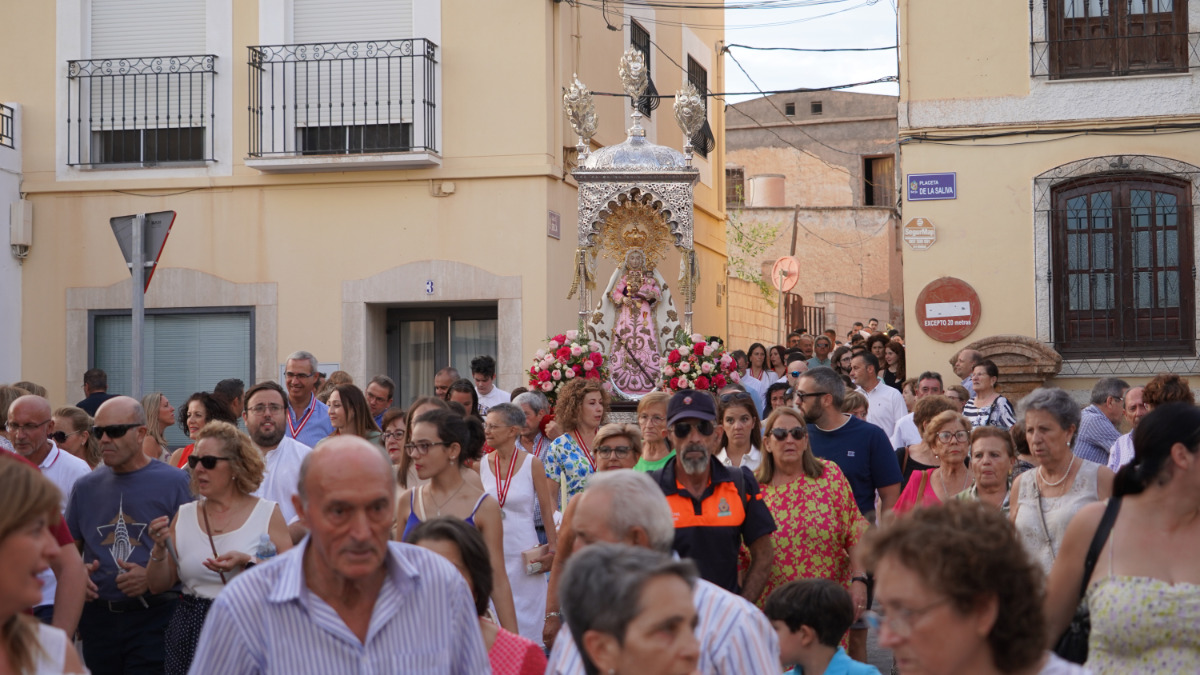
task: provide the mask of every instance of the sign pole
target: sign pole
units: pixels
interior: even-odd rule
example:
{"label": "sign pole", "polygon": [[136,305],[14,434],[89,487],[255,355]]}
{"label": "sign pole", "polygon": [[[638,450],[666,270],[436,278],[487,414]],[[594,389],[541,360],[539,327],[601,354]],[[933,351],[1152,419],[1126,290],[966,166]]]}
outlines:
{"label": "sign pole", "polygon": [[783,282],[786,277],[786,271],[782,270],[779,273],[779,283],[776,285],[780,288],[779,295],[779,312],[777,326],[778,324],[778,339],[777,344],[785,344],[784,337],[784,328],[783,330],[785,309],[784,304],[784,299]]}
{"label": "sign pole", "polygon": [[145,232],[146,214],[140,212],[134,219],[132,231],[132,309],[131,313],[132,375],[131,396],[140,402],[142,396],[143,374],[143,353],[145,252],[143,242]]}

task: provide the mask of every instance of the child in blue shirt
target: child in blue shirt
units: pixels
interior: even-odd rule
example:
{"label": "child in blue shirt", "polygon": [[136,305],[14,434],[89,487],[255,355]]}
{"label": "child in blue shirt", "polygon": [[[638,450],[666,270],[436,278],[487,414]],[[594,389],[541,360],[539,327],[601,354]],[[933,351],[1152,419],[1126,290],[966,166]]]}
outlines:
{"label": "child in blue shirt", "polygon": [[841,585],[826,579],[803,579],[786,584],[775,590],[766,600],[764,611],[779,636],[780,658],[783,666],[794,665],[785,675],[880,675],[878,668],[853,661],[839,645],[839,641],[854,621],[854,609],[850,595]]}

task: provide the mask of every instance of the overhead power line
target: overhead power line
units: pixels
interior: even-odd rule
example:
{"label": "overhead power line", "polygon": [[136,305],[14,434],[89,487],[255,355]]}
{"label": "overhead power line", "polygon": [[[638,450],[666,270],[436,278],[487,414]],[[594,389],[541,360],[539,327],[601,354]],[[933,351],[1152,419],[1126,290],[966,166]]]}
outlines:
{"label": "overhead power line", "polygon": [[897,48],[894,44],[890,46],[872,47],[840,48],[804,48],[782,47],[765,47],[746,45],[733,43],[726,45],[726,50],[733,48],[737,48],[761,51],[784,51],[825,53],[832,52],[865,52],[893,50]]}

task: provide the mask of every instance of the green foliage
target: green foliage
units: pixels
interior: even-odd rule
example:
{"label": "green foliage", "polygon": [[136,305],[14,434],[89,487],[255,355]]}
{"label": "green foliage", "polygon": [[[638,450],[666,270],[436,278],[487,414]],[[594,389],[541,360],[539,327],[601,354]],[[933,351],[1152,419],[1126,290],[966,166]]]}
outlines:
{"label": "green foliage", "polygon": [[779,236],[782,226],[768,223],[751,223],[742,221],[739,211],[730,211],[726,223],[728,267],[733,276],[756,285],[763,297],[773,309],[776,305],[776,291],[767,279],[763,276],[761,266],[763,255]]}

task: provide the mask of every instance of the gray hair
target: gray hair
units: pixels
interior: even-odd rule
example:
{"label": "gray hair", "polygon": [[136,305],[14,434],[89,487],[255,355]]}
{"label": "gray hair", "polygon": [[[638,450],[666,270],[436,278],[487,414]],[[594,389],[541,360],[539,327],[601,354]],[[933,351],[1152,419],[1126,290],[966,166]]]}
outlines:
{"label": "gray hair", "polygon": [[660,553],[669,554],[673,548],[675,531],[673,515],[661,490],[649,476],[642,472],[624,469],[590,474],[584,493],[605,492],[612,496],[608,520],[609,529],[614,535],[622,538],[635,527],[641,527],[647,534],[651,547]]}
{"label": "gray hair", "polygon": [[1118,378],[1112,377],[1099,379],[1091,390],[1090,403],[1097,405],[1101,405],[1107,402],[1109,397],[1121,399],[1126,391],[1130,388],[1128,383]]}
{"label": "gray hair", "polygon": [[675,560],[664,554],[642,548],[598,542],[570,556],[560,587],[561,610],[584,663],[586,673],[592,674],[598,671],[584,647],[584,634],[592,630],[615,637],[619,644],[624,644],[628,627],[642,610],[641,596],[649,581],[660,576],[678,576],[693,590],[698,576],[694,563],[688,560]]}
{"label": "gray hair", "polygon": [[318,372],[319,363],[315,356],[311,353],[306,351],[297,351],[290,354],[284,361],[296,360],[298,361],[307,360],[310,364],[310,370],[314,373]]}
{"label": "gray hair", "polygon": [[1017,418],[1024,419],[1029,411],[1041,411],[1046,412],[1053,416],[1061,428],[1065,430],[1071,427],[1078,429],[1081,417],[1080,407],[1071,397],[1068,393],[1061,389],[1044,387],[1036,389],[1019,402]]}
{"label": "gray hair", "polygon": [[840,375],[830,367],[823,366],[810,369],[801,374],[800,379],[811,379],[821,390],[830,394],[835,407],[840,409],[844,401],[845,395],[845,383]]}
{"label": "gray hair", "polygon": [[501,416],[505,423],[510,426],[524,427],[526,423],[525,415],[522,409],[518,406],[512,403],[501,403],[488,408],[487,415],[495,413]]}
{"label": "gray hair", "polygon": [[518,406],[529,406],[534,413],[540,415],[544,415],[548,413],[550,407],[548,399],[541,392],[527,391],[518,395],[512,402],[514,404]]}

